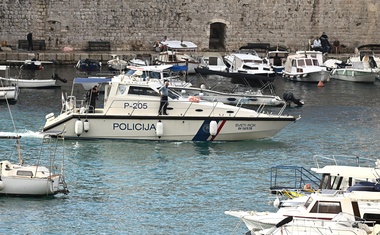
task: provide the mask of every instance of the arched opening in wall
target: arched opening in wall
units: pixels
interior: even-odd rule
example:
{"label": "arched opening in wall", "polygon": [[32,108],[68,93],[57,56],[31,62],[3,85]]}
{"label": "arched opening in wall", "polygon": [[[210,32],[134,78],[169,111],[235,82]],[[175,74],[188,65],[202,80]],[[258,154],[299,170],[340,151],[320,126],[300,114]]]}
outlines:
{"label": "arched opening in wall", "polygon": [[225,51],[226,47],[225,46],[226,24],[217,22],[215,23],[210,24],[210,32],[209,45],[209,49],[213,51]]}

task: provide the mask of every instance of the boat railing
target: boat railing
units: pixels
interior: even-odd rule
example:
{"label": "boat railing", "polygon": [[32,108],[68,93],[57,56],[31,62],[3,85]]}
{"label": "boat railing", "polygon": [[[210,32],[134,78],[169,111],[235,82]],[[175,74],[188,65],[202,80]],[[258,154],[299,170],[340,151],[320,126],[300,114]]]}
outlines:
{"label": "boat railing", "polygon": [[286,189],[291,190],[304,190],[306,185],[308,190],[311,189],[318,189],[320,182],[320,177],[308,170],[303,167],[297,166],[277,166],[271,167],[270,178],[270,190],[273,195],[279,191]]}
{"label": "boat railing", "polygon": [[350,155],[317,155],[313,156],[313,158],[316,168],[322,168],[323,166],[330,165],[354,166],[360,167],[362,166],[373,167],[374,163],[373,165],[374,160],[372,159]]}
{"label": "boat railing", "polygon": [[68,96],[66,100],[64,102],[62,106],[61,113],[70,113],[77,112],[78,110],[76,109],[79,109],[79,112],[80,113],[82,114],[88,112],[89,108],[89,106],[87,100],[83,99],[79,100],[74,96]]}

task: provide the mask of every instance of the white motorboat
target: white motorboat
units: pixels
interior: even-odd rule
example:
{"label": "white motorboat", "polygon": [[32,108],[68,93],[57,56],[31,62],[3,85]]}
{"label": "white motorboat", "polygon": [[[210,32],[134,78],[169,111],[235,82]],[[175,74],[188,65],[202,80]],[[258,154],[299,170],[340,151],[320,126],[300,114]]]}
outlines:
{"label": "white motorboat", "polygon": [[250,52],[244,53],[245,52],[232,53],[224,57],[226,62],[229,66],[229,72],[236,72],[246,74],[258,75],[269,76],[273,76],[276,74],[275,73],[269,63],[269,62],[263,59],[255,52],[251,50]]}
{"label": "white motorboat", "polygon": [[353,61],[350,66],[346,66],[342,68],[335,68],[331,73],[331,78],[333,78],[339,80],[354,82],[361,83],[374,83],[378,74],[378,69],[371,68],[369,61],[369,56],[365,55],[361,61]]}
{"label": "white motorboat", "polygon": [[274,71],[272,67],[266,59],[262,59],[254,50],[244,50],[240,48],[239,52],[229,54],[224,57],[226,64],[230,69],[226,72],[217,72],[222,76],[231,77],[231,83],[237,83],[244,84],[255,87],[260,87],[268,83],[273,82],[276,77],[276,73]]}
{"label": "white motorboat", "polygon": [[136,58],[131,58],[133,59],[128,60],[128,66],[148,66],[149,64],[149,62],[148,61]]}
{"label": "white motorboat", "polygon": [[[57,117],[53,113],[46,115],[46,122],[41,132],[46,133],[59,130],[66,126],[65,138],[89,139],[98,138],[121,139],[196,141],[217,141],[250,140],[271,137],[298,118],[287,115],[282,115],[284,108],[277,114],[258,112],[253,110],[224,104],[220,102],[212,102],[201,100],[197,97],[186,98],[172,91],[170,91],[168,109],[169,115],[162,116],[158,114],[160,99],[158,89],[162,86],[161,82],[154,83],[147,79],[140,80],[124,74],[120,74],[105,82],[103,103],[95,108],[95,113],[88,113],[89,104],[82,100],[78,100],[75,96],[71,95],[67,98],[65,106]],[[75,80],[73,84],[80,82]],[[86,82],[83,78],[81,82]]]}
{"label": "white motorboat", "polygon": [[[225,214],[236,217],[242,220],[249,230],[256,231],[272,228],[286,218],[290,216],[294,219],[303,220],[303,227],[311,227],[316,225],[314,223],[318,221],[333,222],[338,214],[342,213],[350,215],[352,221],[355,221],[355,218],[367,218],[372,221],[367,215],[374,218],[379,215],[380,211],[378,206],[380,201],[379,194],[371,194],[371,192],[366,193],[367,200],[365,203],[363,193],[362,191],[358,197],[354,192],[348,196],[342,194],[338,194],[335,190],[333,194],[314,193],[307,197],[306,202],[300,206],[290,207],[282,207],[276,212],[237,211],[226,211]],[[359,203],[358,198],[359,196],[361,198]],[[375,201],[376,206],[372,205]],[[367,203],[371,203],[368,206]]]}
{"label": "white motorboat", "polygon": [[55,79],[29,79],[9,78],[4,78],[0,77],[0,80],[2,80],[2,82],[8,86],[17,86],[20,88],[50,88],[59,87],[59,85],[57,85],[57,80]]}
{"label": "white motorboat", "polygon": [[261,90],[254,91],[248,90],[245,92],[236,92],[228,93],[207,89],[204,87],[196,88],[198,87],[173,87],[172,89],[176,90],[176,91],[181,93],[185,97],[199,97],[200,99],[215,102],[222,102],[226,104],[232,105],[243,106],[281,106],[286,105],[286,102],[278,96],[274,95],[267,95],[263,94]]}
{"label": "white motorboat", "polygon": [[203,55],[200,59],[200,63],[199,67],[207,68],[208,69],[214,71],[220,71],[225,72],[229,69],[228,68],[224,62],[223,58],[221,54],[216,52],[207,52],[203,54]]}
{"label": "white motorboat", "polygon": [[192,42],[186,41],[169,40],[167,41],[161,42],[165,49],[164,51],[160,52],[156,61],[157,64],[161,64],[182,65],[187,65],[187,73],[191,74],[195,72],[195,68],[199,66],[199,62],[196,58],[197,49],[197,45]]}
{"label": "white motorboat", "polygon": [[350,57],[347,61],[349,64],[357,62],[362,62],[365,57],[367,56],[369,65],[372,69],[378,68],[378,65],[380,65],[380,56],[376,54],[375,54],[374,50],[378,51],[380,48],[380,44],[365,44],[367,45],[362,45],[356,48],[355,50],[355,54],[351,56]]}
{"label": "white motorboat", "polygon": [[16,86],[20,88],[50,88],[59,87],[59,85],[57,85],[57,80],[61,81],[61,82],[65,83],[68,81],[65,79],[60,78],[57,74],[52,75],[52,79],[23,79],[19,77],[15,77],[13,78],[9,76],[9,66],[0,66],[0,70],[6,71],[6,76],[4,77],[0,77],[0,80],[4,86]]}
{"label": "white motorboat", "polygon": [[126,69],[128,62],[119,58],[119,56],[115,55],[111,55],[112,57],[112,59],[107,61],[107,65],[109,70],[121,71],[122,70]]}
{"label": "white motorboat", "polygon": [[[270,189],[273,194],[289,196],[293,200],[276,201],[275,207],[283,207],[300,205],[306,201],[306,197],[298,198],[310,192],[328,190],[332,190],[346,192],[359,191],[380,192],[380,187],[378,184],[378,180],[380,173],[380,161],[377,160],[374,167],[371,159],[360,158],[356,156],[340,155],[315,155],[313,158],[316,166],[308,170],[302,168],[304,167],[284,166],[271,167],[271,184]],[[298,174],[298,178],[293,176]]]}
{"label": "white motorboat", "polygon": [[318,82],[322,81],[323,82],[328,81],[330,72],[320,63],[317,55],[322,52],[314,51],[315,55],[307,54],[301,54],[303,53],[288,56],[286,61],[285,68],[283,71],[283,76],[289,80],[293,81],[306,82]]}
{"label": "white motorboat", "polygon": [[165,80],[169,82],[171,87],[189,87],[193,85],[189,82],[185,82],[179,72],[184,70],[184,66],[170,65],[152,65],[150,66],[127,66],[128,71],[125,74],[125,76],[129,76],[130,79],[134,81],[145,81],[149,83],[163,83]]}
{"label": "white motorboat", "polygon": [[282,235],[286,234],[309,235],[328,235],[332,234],[347,235],[361,235],[376,234],[380,231],[380,227],[377,225],[371,229],[364,221],[357,221],[350,215],[344,213],[340,213],[333,218],[333,219],[329,221],[318,219],[307,219],[293,218],[292,216],[288,216],[270,229],[264,229],[257,231],[251,231],[250,234],[253,235]]}

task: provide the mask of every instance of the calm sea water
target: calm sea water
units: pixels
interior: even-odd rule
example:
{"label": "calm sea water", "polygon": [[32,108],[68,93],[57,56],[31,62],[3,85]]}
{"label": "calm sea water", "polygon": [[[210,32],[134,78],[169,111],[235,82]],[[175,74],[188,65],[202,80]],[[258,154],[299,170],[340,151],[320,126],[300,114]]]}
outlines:
{"label": "calm sea water", "polygon": [[[294,115],[301,115],[302,119],[288,126],[273,138],[264,140],[231,142],[176,142],[95,140],[89,141],[77,141],[65,140],[66,176],[70,194],[57,196],[52,199],[20,198],[0,197],[0,234],[243,234],[247,230],[242,223],[233,233],[240,220],[223,214],[227,210],[244,210],[275,211],[270,202],[274,199],[269,193],[270,167],[278,165],[299,165],[307,168],[314,167],[312,157],[316,154],[346,154],[377,159],[380,148],[380,84],[359,84],[337,81],[331,81],[321,88],[314,84],[286,82],[280,77],[275,81],[276,93],[281,96],[286,91],[292,91],[297,98],[303,98],[306,104],[300,108],[287,108],[285,112]],[[48,78],[55,72],[69,80],[69,84],[63,84],[61,88],[44,90],[22,90],[18,104],[10,106],[17,130],[13,129],[7,106],[0,103],[0,133],[18,133],[22,135],[23,152],[28,163],[29,158],[33,159],[40,146],[41,139],[37,132],[44,124],[45,115],[51,112],[58,113],[60,109],[60,100],[61,92],[70,93],[72,77],[77,76],[72,66],[48,66],[43,70],[29,76]],[[8,159],[8,153],[12,146],[2,143],[2,159]],[[219,82],[222,86],[229,87],[228,80],[218,80],[214,78],[207,81],[215,84]],[[18,73],[14,68],[12,73]]]}

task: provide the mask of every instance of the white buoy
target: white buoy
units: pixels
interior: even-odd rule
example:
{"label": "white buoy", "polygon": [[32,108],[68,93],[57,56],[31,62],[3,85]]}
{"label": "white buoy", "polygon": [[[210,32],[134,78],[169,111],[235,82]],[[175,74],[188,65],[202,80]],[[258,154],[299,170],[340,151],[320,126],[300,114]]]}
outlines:
{"label": "white buoy", "polygon": [[162,137],[163,133],[163,123],[160,121],[159,121],[156,126],[156,135],[160,138]]}
{"label": "white buoy", "polygon": [[0,189],[1,191],[4,187],[4,182],[2,181],[0,181]]}
{"label": "white buoy", "polygon": [[83,132],[83,121],[82,123],[81,119],[77,118],[79,119],[75,122],[75,130],[74,130],[76,135],[79,137]]}
{"label": "white buoy", "polygon": [[90,124],[88,120],[86,119],[83,124],[83,128],[86,133],[88,132],[90,128]]}
{"label": "white buoy", "polygon": [[210,135],[215,136],[217,133],[217,122],[214,120],[210,122],[209,131],[210,131]]}

